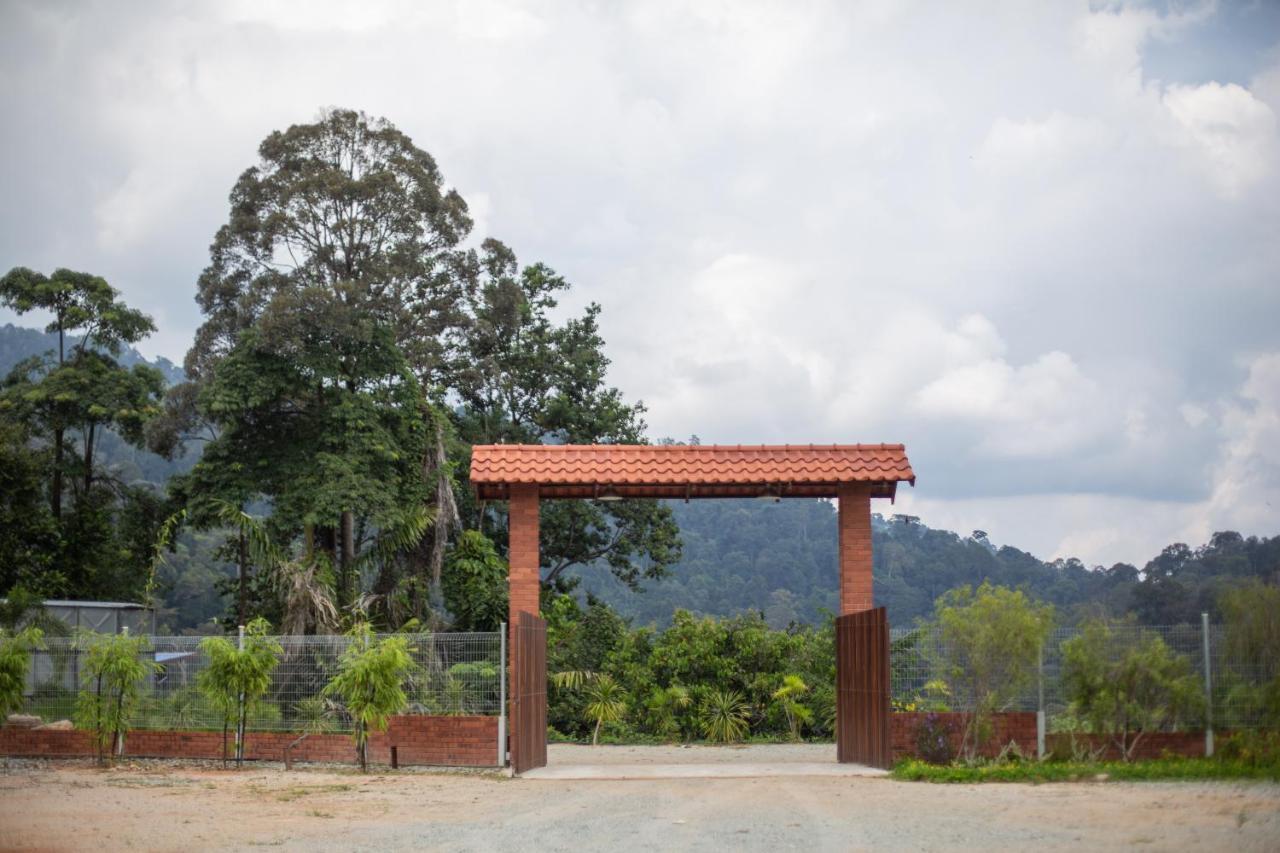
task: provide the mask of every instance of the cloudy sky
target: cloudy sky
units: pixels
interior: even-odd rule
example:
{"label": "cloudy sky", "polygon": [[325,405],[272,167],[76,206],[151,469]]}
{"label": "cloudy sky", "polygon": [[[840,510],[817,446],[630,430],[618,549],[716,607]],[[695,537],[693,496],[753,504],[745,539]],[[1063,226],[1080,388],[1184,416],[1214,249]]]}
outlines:
{"label": "cloudy sky", "polygon": [[652,434],[728,443],[905,441],[920,480],[893,508],[963,532],[975,528],[1041,555],[1141,563],[1173,539],[1199,545],[1214,529],[1280,534],[1280,3],[1096,3],[728,2],[680,3],[358,2],[75,3],[2,1],[0,5],[0,198],[0,264],[99,271],[161,326],[142,351],[180,361],[200,318],[192,295],[214,231],[227,218],[226,194],[266,134],[340,105],[387,117],[431,153],[471,206],[479,236],[499,236],[528,261],[545,260],[576,283],[571,308],[599,301],[615,385],[647,404]]}

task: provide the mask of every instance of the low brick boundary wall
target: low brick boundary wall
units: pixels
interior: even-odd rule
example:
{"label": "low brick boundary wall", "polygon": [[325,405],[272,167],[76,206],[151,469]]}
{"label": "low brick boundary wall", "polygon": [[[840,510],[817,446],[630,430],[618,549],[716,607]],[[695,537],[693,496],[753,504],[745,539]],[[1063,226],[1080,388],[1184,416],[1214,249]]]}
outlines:
{"label": "low brick boundary wall", "polygon": [[[1037,748],[1037,736],[1036,713],[1031,711],[997,713],[992,717],[993,735],[980,751],[982,755],[994,757],[1010,742],[1016,743],[1024,755],[1034,756]],[[916,757],[916,729],[929,716],[929,712],[892,712],[890,716],[890,731],[891,749],[894,760]],[[950,724],[952,747],[958,751],[962,741],[966,715],[958,712],[939,712],[935,715]]]}
{"label": "low brick boundary wall", "polygon": [[[1155,732],[1141,736],[1133,755],[1134,759],[1157,759],[1170,755],[1193,758],[1205,758],[1205,736],[1203,730],[1182,732]],[[1119,760],[1123,758],[1120,748],[1108,737],[1094,735],[1074,735],[1076,744],[1083,748],[1104,750],[1099,757],[1105,760]],[[1072,734],[1051,734],[1046,736],[1046,751],[1068,757],[1072,754]],[[1215,732],[1215,739],[1219,745],[1231,732]]]}
{"label": "low brick boundary wall", "polygon": [[[375,763],[390,764],[390,746],[396,746],[398,764],[489,767],[498,766],[498,717],[405,715],[392,717],[387,731],[369,735],[369,760]],[[124,755],[128,757],[218,759],[222,757],[222,735],[220,731],[133,730],[126,737]],[[30,729],[7,726],[0,728],[0,755],[32,757],[88,757],[96,755],[89,732],[74,730]],[[323,762],[356,762],[353,738],[348,734],[309,734],[291,750],[291,760]],[[250,732],[246,734],[245,757],[249,760],[284,761],[284,749],[300,737],[298,732]]]}

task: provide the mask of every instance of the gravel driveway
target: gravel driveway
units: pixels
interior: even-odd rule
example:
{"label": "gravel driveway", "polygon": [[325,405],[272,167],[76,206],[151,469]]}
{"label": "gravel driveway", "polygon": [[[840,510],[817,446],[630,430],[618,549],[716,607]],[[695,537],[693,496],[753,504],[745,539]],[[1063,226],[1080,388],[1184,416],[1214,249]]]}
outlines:
{"label": "gravel driveway", "polygon": [[[1280,786],[1272,784],[1143,783],[950,786],[895,782],[889,779],[800,777],[567,782],[511,779],[495,774],[371,773],[326,769],[285,772],[276,765],[258,765],[240,772],[145,762],[100,771],[82,763],[0,762],[0,850],[250,850],[266,846],[298,851],[399,850],[734,850],[915,850],[1088,849],[1275,851],[1280,848]],[[643,756],[599,748],[591,753],[596,761],[634,761]],[[728,760],[761,761],[754,748],[722,752]],[[647,759],[667,761],[672,757],[653,753]]]}

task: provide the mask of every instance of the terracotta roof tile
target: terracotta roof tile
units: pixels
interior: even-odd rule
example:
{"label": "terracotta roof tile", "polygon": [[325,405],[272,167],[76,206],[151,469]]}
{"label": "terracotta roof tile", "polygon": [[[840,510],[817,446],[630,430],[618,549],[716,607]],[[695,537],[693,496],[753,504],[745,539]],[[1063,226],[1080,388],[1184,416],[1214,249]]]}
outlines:
{"label": "terracotta roof tile", "polygon": [[821,496],[831,493],[836,484],[858,482],[879,484],[878,494],[891,496],[898,481],[914,482],[915,477],[902,444],[731,446],[725,445],[478,445],[473,448],[470,480],[482,496],[497,497],[498,488],[518,484],[539,484],[545,497],[589,497],[601,488],[617,487],[626,496],[680,496],[709,497],[761,492],[764,486],[776,487],[782,494]]}

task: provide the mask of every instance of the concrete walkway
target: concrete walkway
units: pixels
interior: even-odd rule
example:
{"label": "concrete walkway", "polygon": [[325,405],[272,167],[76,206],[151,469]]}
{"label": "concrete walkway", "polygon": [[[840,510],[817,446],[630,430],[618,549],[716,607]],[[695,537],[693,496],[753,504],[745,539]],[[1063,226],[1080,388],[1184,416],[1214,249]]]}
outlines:
{"label": "concrete walkway", "polygon": [[886,775],[886,771],[861,765],[836,763],[834,744],[758,744],[727,746],[697,745],[638,745],[593,747],[574,744],[551,744],[548,748],[548,766],[523,773],[522,778],[541,780],[722,779],[782,777],[872,777]]}
{"label": "concrete walkway", "polygon": [[526,771],[520,778],[535,780],[640,780],[666,779],[728,779],[782,777],[871,777],[887,775],[887,771],[855,764],[821,763],[795,763],[763,764],[733,762],[709,764],[622,764],[614,763],[600,764],[554,765]]}

